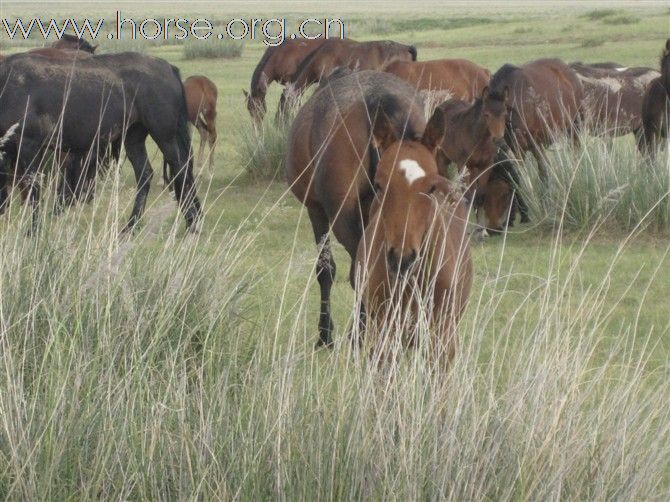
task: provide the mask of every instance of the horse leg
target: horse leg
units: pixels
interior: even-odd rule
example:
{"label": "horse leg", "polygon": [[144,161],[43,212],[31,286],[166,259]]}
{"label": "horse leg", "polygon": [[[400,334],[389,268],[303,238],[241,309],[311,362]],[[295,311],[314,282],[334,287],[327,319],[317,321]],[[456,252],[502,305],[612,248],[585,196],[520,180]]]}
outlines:
{"label": "horse leg", "polygon": [[209,165],[210,173],[213,173],[213,165],[215,146],[216,146],[217,134],[216,128],[213,119],[208,128],[209,152]]}
{"label": "horse leg", "polygon": [[316,266],[316,274],[320,289],[320,310],[318,327],[319,331],[319,338],[316,343],[317,348],[322,346],[331,347],[333,346],[332,334],[334,330],[334,325],[331,314],[330,303],[330,295],[336,272],[336,265],[331,251],[330,240],[328,236],[329,228],[329,223],[328,218],[322,208],[317,206],[308,208],[308,213],[314,234],[316,243],[319,248],[319,254]]}
{"label": "horse leg", "polygon": [[37,172],[40,166],[39,157],[40,149],[38,143],[34,141],[24,137],[21,144],[22,155],[25,160],[21,163],[24,163],[22,182],[27,186],[27,192],[23,192],[31,208],[31,225],[28,231],[29,236],[37,230],[39,214],[39,203],[41,188],[38,181]]}
{"label": "horse leg", "polygon": [[[356,258],[358,245],[362,237],[364,223],[359,210],[347,211],[343,209],[333,225],[333,230],[339,241],[345,248],[349,255],[351,260],[349,275],[349,281],[352,289],[356,290]],[[362,343],[362,337],[355,336],[357,333],[362,335],[365,331],[367,322],[367,316],[363,302],[360,302],[356,319],[358,331],[352,325],[349,335],[352,345],[359,347]]]}
{"label": "horse leg", "polygon": [[136,225],[144,211],[153,173],[148,157],[145,143],[148,132],[144,126],[136,124],[129,128],[126,134],[125,141],[125,146],[127,155],[133,167],[137,185],[137,191],[131,215],[129,220],[123,231],[124,233],[132,230]]}
{"label": "horse leg", "polygon": [[154,138],[164,156],[165,161],[171,168],[173,173],[172,180],[172,186],[179,206],[185,218],[188,229],[193,232],[197,231],[197,224],[202,214],[200,202],[196,194],[195,183],[193,173],[193,161],[190,157],[188,151],[181,153],[176,140],[167,142]]}
{"label": "horse leg", "polygon": [[531,152],[537,163],[538,167],[539,175],[542,183],[545,188],[548,184],[548,170],[546,165],[546,161],[544,157],[536,144],[531,147]]}
{"label": "horse leg", "polygon": [[197,128],[199,134],[200,140],[199,148],[198,153],[198,163],[202,169],[203,161],[205,153],[205,146],[207,142],[208,138],[208,134],[206,126],[198,119],[196,128]]}

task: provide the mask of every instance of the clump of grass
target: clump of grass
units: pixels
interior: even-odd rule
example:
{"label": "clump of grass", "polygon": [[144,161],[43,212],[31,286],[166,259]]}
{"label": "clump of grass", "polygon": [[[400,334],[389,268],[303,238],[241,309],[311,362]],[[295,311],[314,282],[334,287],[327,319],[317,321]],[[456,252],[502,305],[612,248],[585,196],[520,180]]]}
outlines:
{"label": "clump of grass", "polygon": [[281,179],[284,169],[287,143],[290,130],[290,120],[281,120],[277,122],[271,117],[267,117],[259,129],[249,125],[242,128],[239,133],[238,162],[243,165],[249,178],[253,180],[273,179],[278,177]]}
{"label": "clump of grass", "polygon": [[194,59],[214,59],[218,58],[227,59],[235,59],[241,57],[244,49],[244,42],[240,41],[212,38],[207,40],[190,41],[183,45],[183,58],[187,60]]}
{"label": "clump of grass", "polygon": [[612,9],[596,9],[588,12],[580,17],[586,18],[592,20],[598,20],[615,15],[621,12],[620,10]]}
{"label": "clump of grass", "polygon": [[598,47],[603,45],[605,43],[606,39],[603,37],[590,37],[592,38],[587,38],[582,41],[580,45],[581,47],[586,48]]}
{"label": "clump of grass", "polygon": [[528,161],[522,165],[523,192],[531,203],[535,221],[539,221],[551,228],[562,227],[573,230],[590,230],[597,227],[616,232],[631,231],[639,227],[647,229],[653,233],[668,233],[670,229],[670,175],[666,163],[667,153],[660,153],[656,161],[641,157],[634,147],[612,146],[599,139],[584,136],[581,141],[585,148],[576,152],[568,145],[560,143],[547,153],[549,177],[547,187],[540,181],[535,163]]}
{"label": "clump of grass", "polygon": [[392,22],[393,31],[413,31],[438,30],[446,30],[470,27],[488,24],[501,21],[486,17],[476,17],[446,18],[432,17],[430,18],[403,19]]}
{"label": "clump of grass", "polygon": [[615,25],[619,25],[634,24],[639,22],[640,20],[638,17],[631,15],[624,14],[626,15],[622,15],[607,17],[602,20],[603,24]]}

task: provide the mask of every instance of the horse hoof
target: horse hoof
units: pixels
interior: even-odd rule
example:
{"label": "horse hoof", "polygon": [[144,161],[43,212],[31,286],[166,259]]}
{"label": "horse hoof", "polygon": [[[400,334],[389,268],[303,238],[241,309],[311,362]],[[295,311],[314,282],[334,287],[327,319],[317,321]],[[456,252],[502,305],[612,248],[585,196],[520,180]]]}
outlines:
{"label": "horse hoof", "polygon": [[333,339],[329,336],[325,339],[319,336],[319,338],[315,344],[315,350],[318,350],[325,347],[325,348],[332,349],[334,344]]}

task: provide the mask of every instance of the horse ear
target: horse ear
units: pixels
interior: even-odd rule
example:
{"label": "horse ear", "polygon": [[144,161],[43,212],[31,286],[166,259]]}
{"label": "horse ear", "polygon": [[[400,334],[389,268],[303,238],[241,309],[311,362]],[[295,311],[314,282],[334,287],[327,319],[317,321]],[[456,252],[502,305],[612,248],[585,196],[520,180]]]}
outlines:
{"label": "horse ear", "polygon": [[242,90],[244,97],[248,99],[249,97],[249,93],[244,89],[242,89]]}
{"label": "horse ear", "polygon": [[438,107],[434,112],[425,128],[421,141],[427,148],[433,152],[435,151],[444,138],[446,131],[446,120],[442,109]]}
{"label": "horse ear", "polygon": [[510,102],[509,101],[509,87],[507,86],[505,86],[503,92],[503,101],[506,103]]}
{"label": "horse ear", "polygon": [[666,42],[665,49],[666,54],[670,53],[670,40],[669,38]]}
{"label": "horse ear", "polygon": [[482,89],[481,96],[482,101],[484,101],[488,98],[489,94],[489,88],[490,87],[486,86]]}
{"label": "horse ear", "polygon": [[372,128],[372,134],[374,143],[376,147],[383,150],[397,140],[395,131],[388,117],[381,108],[377,113]]}

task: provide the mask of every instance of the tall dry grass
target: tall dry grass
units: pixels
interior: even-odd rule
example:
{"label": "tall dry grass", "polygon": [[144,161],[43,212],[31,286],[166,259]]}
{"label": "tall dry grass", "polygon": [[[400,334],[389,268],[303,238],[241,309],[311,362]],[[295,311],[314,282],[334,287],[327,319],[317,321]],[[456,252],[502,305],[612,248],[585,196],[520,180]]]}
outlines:
{"label": "tall dry grass", "polygon": [[[118,237],[128,211],[119,197],[119,178],[112,174],[92,208],[75,209],[57,219],[46,218],[35,236],[25,237],[29,214],[15,206],[2,223],[0,293],[0,497],[13,499],[148,498],[420,499],[590,499],[663,500],[670,487],[670,410],[667,405],[670,367],[649,363],[654,333],[641,331],[637,321],[647,300],[625,324],[610,322],[621,300],[609,291],[619,263],[616,257],[600,282],[586,287],[580,275],[589,235],[566,264],[558,236],[545,271],[535,276],[515,277],[494,266],[482,271],[459,330],[461,345],[449,375],[439,372],[421,350],[411,351],[381,369],[351,350],[344,331],[356,308],[353,301],[336,309],[337,343],[333,352],[313,352],[316,316],[309,299],[317,295],[310,263],[289,245],[285,261],[266,273],[258,255],[257,231],[240,228],[208,228],[200,237],[183,236],[177,208],[168,200],[147,209],[143,231],[129,240]],[[402,326],[395,325],[381,334],[395,340]],[[569,214],[555,228],[559,235]]]}

